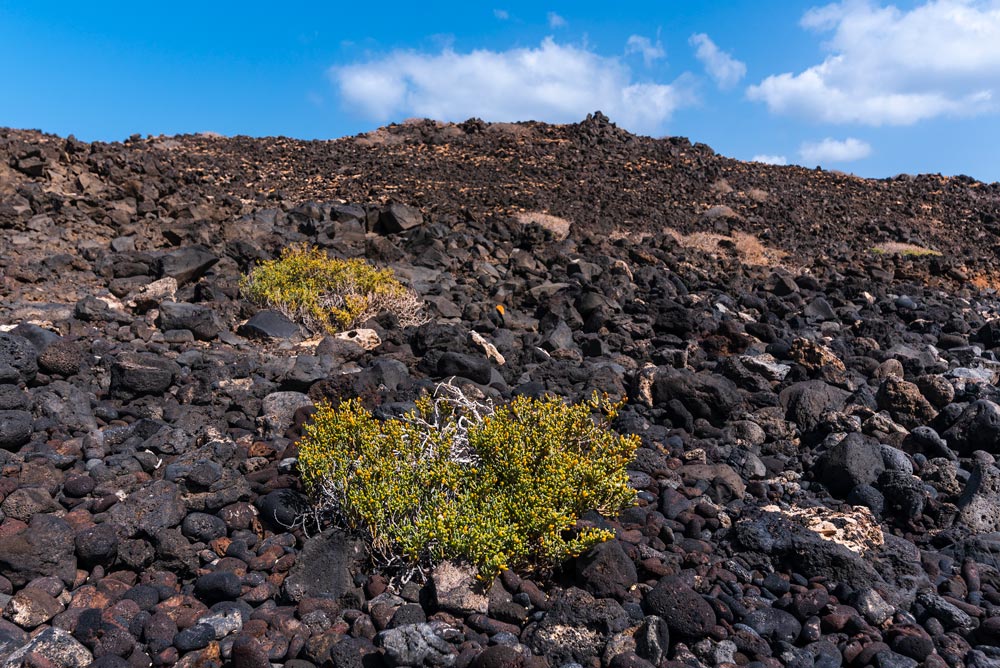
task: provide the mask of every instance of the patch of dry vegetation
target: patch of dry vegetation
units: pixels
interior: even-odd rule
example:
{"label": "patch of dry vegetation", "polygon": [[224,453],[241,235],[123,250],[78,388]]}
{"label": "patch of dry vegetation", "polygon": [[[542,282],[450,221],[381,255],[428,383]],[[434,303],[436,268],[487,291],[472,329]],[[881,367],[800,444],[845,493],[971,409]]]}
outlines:
{"label": "patch of dry vegetation", "polygon": [[918,245],[898,242],[885,242],[877,245],[871,250],[878,254],[884,254],[899,255],[907,257],[941,256],[942,252]]}
{"label": "patch of dry vegetation", "polygon": [[569,220],[549,214],[540,212],[524,212],[516,214],[515,218],[520,224],[525,225],[532,223],[536,223],[551,233],[556,240],[563,240],[567,238],[572,224]]}
{"label": "patch of dry vegetation", "polygon": [[664,231],[675,239],[681,246],[714,255],[728,253],[735,254],[742,263],[753,266],[778,266],[788,254],[783,251],[766,246],[752,234],[736,231],[729,235],[705,232],[695,232],[685,235],[672,228],[668,228]]}
{"label": "patch of dry vegetation", "polygon": [[1000,291],[1000,275],[993,272],[979,272],[969,278],[967,283],[978,290],[987,291]]}

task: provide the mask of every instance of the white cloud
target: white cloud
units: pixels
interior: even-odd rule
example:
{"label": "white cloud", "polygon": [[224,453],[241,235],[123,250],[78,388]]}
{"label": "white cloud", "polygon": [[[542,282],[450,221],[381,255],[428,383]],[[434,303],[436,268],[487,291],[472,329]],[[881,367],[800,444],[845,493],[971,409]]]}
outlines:
{"label": "white cloud", "polygon": [[651,65],[654,61],[664,58],[666,54],[662,44],[659,39],[654,43],[648,37],[637,35],[631,35],[628,39],[626,45],[626,54],[638,53],[642,55],[644,62],[647,66]]}
{"label": "white cloud", "polygon": [[787,165],[787,158],[783,155],[779,155],[759,154],[752,157],[750,161],[771,165],[776,165],[780,166]]}
{"label": "white cloud", "polygon": [[567,25],[567,21],[563,17],[558,14],[554,12],[549,12],[547,15],[548,24],[550,28],[554,29],[564,27]]}
{"label": "white cloud", "polygon": [[538,120],[558,123],[574,122],[599,109],[622,126],[636,132],[659,133],[677,108],[693,104],[697,98],[684,75],[669,84],[635,81],[628,67],[617,58],[605,57],[581,47],[556,43],[550,36],[535,48],[518,48],[505,51],[478,50],[462,54],[447,48],[436,54],[397,50],[372,61],[330,68],[329,74],[346,106],[377,122],[416,116],[455,121],[476,117],[494,121]]}
{"label": "white cloud", "polygon": [[493,13],[496,18],[500,20],[507,20],[511,17],[508,11],[503,9],[494,9]]}
{"label": "white cloud", "polygon": [[871,125],[907,125],[942,115],[965,116],[997,110],[993,97],[1000,89],[1000,3],[996,0],[928,0],[905,12],[892,5],[878,7],[866,0],[851,0],[809,10],[801,20],[804,28],[833,35],[822,46],[830,53],[822,62],[796,74],[790,72],[769,76],[748,90],[749,98],[764,102],[772,112],[795,115],[835,123],[859,123]]}
{"label": "white cloud", "polygon": [[867,158],[872,152],[871,146],[866,142],[853,138],[848,138],[844,140],[835,140],[831,138],[826,138],[819,142],[806,142],[801,145],[799,153],[804,162],[810,164],[819,164],[835,162],[847,162]]}
{"label": "white cloud", "polygon": [[719,87],[723,89],[731,88],[740,82],[746,74],[746,65],[726,52],[719,49],[707,34],[699,33],[691,36],[688,43],[696,49],[695,56],[702,63],[710,77],[714,80]]}

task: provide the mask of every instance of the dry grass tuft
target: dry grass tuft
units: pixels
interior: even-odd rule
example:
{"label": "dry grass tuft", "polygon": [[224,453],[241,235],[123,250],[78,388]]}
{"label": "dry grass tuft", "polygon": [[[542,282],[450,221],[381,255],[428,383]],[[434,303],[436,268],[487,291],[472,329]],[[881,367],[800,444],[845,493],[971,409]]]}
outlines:
{"label": "dry grass tuft", "polygon": [[905,257],[941,256],[942,252],[914,244],[895,242],[886,242],[877,245],[871,250],[878,254],[882,254],[901,255]]}
{"label": "dry grass tuft", "polygon": [[560,241],[567,238],[572,224],[569,220],[549,214],[538,212],[524,212],[516,214],[516,220],[521,224],[526,225],[532,223],[536,223],[551,233],[555,239]]}
{"label": "dry grass tuft", "polygon": [[736,231],[730,236],[705,232],[695,232],[685,235],[671,228],[666,228],[666,233],[673,237],[682,247],[693,249],[709,254],[733,253],[745,264],[753,266],[778,266],[787,255],[785,252],[765,246],[753,235],[743,232]]}

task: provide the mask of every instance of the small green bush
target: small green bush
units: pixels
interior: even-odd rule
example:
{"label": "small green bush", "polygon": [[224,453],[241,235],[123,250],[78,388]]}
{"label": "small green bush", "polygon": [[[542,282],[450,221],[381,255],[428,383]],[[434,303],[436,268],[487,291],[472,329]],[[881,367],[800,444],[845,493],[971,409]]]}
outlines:
{"label": "small green bush", "polygon": [[334,259],[320,249],[304,245],[293,245],[283,250],[279,259],[266,261],[253,268],[240,282],[241,293],[250,301],[264,307],[277,309],[292,319],[301,322],[314,332],[333,332],[354,327],[368,319],[385,312],[393,313],[402,326],[422,323],[421,303],[417,295],[400,283],[390,269],[377,269],[361,259]]}
{"label": "small green bush", "polygon": [[[491,578],[504,569],[546,570],[613,536],[605,530],[575,527],[581,514],[591,509],[610,516],[635,501],[624,467],[634,457],[638,437],[617,435],[607,426],[618,406],[595,396],[589,404],[567,405],[557,398],[537,400],[522,397],[497,408],[468,400],[454,387],[444,384],[433,397],[422,396],[415,410],[402,418],[379,421],[355,399],[336,407],[321,405],[299,444],[299,469],[315,503],[343,527],[367,534],[375,555],[389,565],[419,567],[458,557],[478,567],[482,577]],[[591,411],[601,411],[602,418],[595,422]]]}

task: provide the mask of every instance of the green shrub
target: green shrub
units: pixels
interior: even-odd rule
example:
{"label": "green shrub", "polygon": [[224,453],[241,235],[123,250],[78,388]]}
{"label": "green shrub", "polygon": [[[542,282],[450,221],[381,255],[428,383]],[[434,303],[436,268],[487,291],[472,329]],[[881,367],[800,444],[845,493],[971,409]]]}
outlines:
{"label": "green shrub", "polygon": [[[299,469],[316,504],[345,528],[366,533],[375,555],[388,565],[419,567],[458,557],[478,567],[483,577],[493,577],[503,569],[546,570],[613,536],[605,530],[576,527],[579,516],[590,509],[610,516],[635,501],[625,468],[638,446],[638,437],[616,435],[607,425],[619,406],[596,396],[588,404],[568,405],[555,398],[536,400],[522,397],[497,408],[465,398],[455,387],[442,385],[433,397],[423,396],[414,411],[399,419],[379,421],[355,399],[338,406],[321,405],[299,444]],[[602,417],[595,422],[591,412],[600,410]]]}
{"label": "green shrub", "polygon": [[283,250],[279,259],[266,261],[254,267],[240,282],[241,293],[250,301],[264,307],[277,309],[292,319],[301,322],[314,332],[333,332],[354,327],[368,319],[385,312],[393,313],[402,326],[422,323],[421,304],[417,295],[400,283],[390,269],[377,269],[361,259],[334,259],[320,249],[304,245],[293,245]]}

